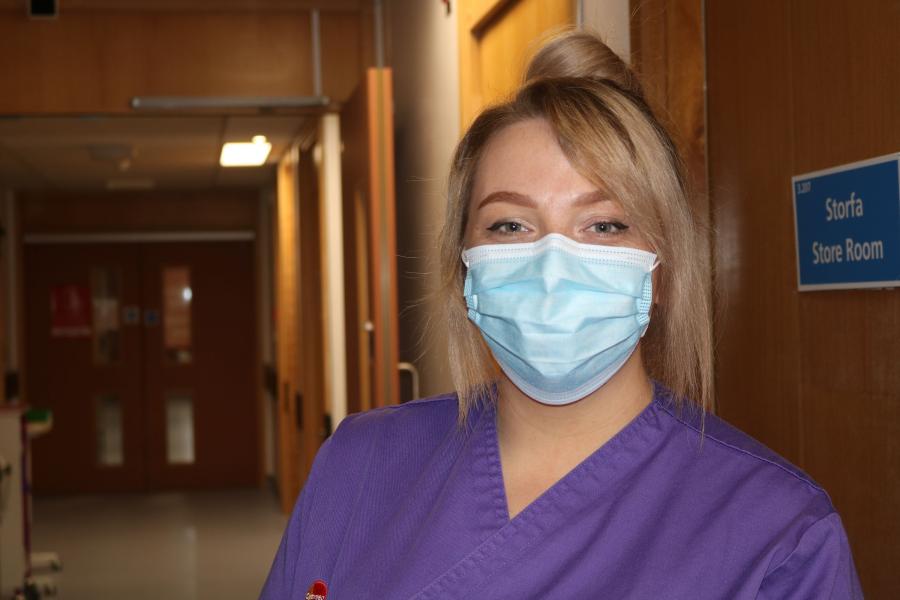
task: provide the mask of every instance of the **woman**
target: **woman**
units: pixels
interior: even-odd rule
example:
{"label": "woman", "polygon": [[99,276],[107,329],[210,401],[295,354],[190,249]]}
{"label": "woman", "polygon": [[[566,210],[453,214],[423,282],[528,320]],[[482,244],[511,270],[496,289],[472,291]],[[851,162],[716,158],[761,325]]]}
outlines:
{"label": "woman", "polygon": [[452,168],[442,255],[452,371],[457,393],[349,417],[323,447],[295,509],[262,594],[265,598],[672,598],[861,598],[845,532],[825,492],[797,468],[703,410],[710,401],[712,351],[705,233],[690,212],[682,171],[671,141],[645,104],[639,85],[623,62],[594,36],[572,32],[549,42],[532,61],[523,86],[512,100],[481,113],[459,144]]}

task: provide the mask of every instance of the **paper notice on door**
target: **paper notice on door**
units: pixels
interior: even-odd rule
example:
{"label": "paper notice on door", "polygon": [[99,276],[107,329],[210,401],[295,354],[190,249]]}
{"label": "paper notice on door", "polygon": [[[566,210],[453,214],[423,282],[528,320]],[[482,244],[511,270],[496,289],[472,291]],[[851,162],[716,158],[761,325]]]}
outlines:
{"label": "paper notice on door", "polygon": [[89,337],[92,332],[91,321],[92,307],[90,291],[87,285],[73,284],[60,284],[52,287],[50,300],[51,318],[51,336],[70,338]]}

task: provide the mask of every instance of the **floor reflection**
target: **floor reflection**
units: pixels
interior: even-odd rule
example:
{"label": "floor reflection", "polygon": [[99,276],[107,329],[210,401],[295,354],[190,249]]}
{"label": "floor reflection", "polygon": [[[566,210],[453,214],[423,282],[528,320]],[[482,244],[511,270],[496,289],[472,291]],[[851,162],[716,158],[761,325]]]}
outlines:
{"label": "floor reflection", "polygon": [[56,551],[64,568],[53,576],[60,600],[139,599],[245,599],[257,597],[272,560],[286,523],[286,517],[279,512],[275,496],[270,491],[243,490],[239,491],[35,498],[33,548],[37,551]]}

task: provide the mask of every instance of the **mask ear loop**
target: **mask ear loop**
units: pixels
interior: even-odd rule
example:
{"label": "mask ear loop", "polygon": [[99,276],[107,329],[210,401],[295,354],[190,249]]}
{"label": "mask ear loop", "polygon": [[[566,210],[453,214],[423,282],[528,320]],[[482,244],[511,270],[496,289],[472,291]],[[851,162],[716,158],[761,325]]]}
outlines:
{"label": "mask ear loop", "polygon": [[646,315],[641,311],[638,316],[638,322],[643,324],[643,329],[639,337],[643,338],[647,331],[651,320],[651,313],[653,308],[656,304],[655,300],[656,290],[652,280],[652,272],[660,265],[660,261],[657,259],[646,274],[648,278],[644,280],[642,294],[642,298],[638,300],[637,305],[639,310],[646,308]]}
{"label": "mask ear loop", "polygon": [[[659,305],[655,298],[657,289],[651,284],[652,288],[651,307],[651,311],[653,307]],[[649,268],[648,274],[651,274],[660,266],[661,262],[658,257],[650,269]]]}

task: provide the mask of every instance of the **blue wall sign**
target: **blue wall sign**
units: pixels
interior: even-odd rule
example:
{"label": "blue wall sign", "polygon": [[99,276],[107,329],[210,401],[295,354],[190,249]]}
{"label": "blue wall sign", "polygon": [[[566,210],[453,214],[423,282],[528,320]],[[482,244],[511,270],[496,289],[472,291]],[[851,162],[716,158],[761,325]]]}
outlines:
{"label": "blue wall sign", "polygon": [[798,286],[800,291],[835,289],[900,287],[900,153],[792,177],[798,271]]}

